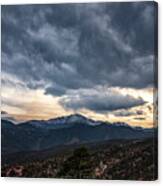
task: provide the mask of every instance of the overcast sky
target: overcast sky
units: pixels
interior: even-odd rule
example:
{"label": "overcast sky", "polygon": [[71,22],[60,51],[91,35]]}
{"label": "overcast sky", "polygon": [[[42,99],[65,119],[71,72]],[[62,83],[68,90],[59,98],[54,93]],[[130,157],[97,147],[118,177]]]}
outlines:
{"label": "overcast sky", "polygon": [[2,94],[2,110],[10,116],[17,120],[40,119],[47,119],[74,113],[80,113],[89,117],[96,119],[111,121],[124,121],[130,124],[151,127],[153,124],[153,101],[154,79],[155,48],[154,27],[156,23],[156,8],[154,2],[137,2],[135,3],[110,3],[88,4],[67,4],[45,5],[24,5],[2,6]]}

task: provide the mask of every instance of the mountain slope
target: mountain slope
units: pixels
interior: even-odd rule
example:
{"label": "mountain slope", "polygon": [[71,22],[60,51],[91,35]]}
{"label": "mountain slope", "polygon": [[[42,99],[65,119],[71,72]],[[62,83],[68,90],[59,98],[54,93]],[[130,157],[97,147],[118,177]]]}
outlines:
{"label": "mountain slope", "polygon": [[80,115],[76,114],[77,115],[72,115],[55,119],[53,119],[46,121],[31,121],[17,125],[15,125],[8,121],[2,120],[2,154],[9,154],[22,151],[38,151],[51,148],[57,146],[77,144],[81,144],[86,143],[104,141],[108,140],[125,139],[140,139],[144,138],[153,137],[155,131],[151,130],[140,128],[135,128],[131,127],[126,124],[120,123],[111,124],[92,120]]}

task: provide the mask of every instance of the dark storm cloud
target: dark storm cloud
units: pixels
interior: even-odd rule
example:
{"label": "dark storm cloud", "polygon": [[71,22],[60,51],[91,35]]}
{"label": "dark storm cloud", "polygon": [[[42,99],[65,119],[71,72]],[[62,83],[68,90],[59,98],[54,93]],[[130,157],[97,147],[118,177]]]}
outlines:
{"label": "dark storm cloud", "polygon": [[[92,88],[99,85],[112,86],[142,88],[153,85],[153,77],[154,51],[153,47],[154,43],[154,13],[155,7],[153,2],[146,2],[142,3],[112,3],[94,4],[42,5],[2,6],[2,72],[15,76],[26,84],[29,88],[44,88],[46,94],[58,95],[64,95],[70,90],[77,90],[81,88]],[[95,103],[91,108],[97,107],[96,111],[102,109],[99,103]],[[104,109],[112,108],[106,104]],[[126,108],[131,106],[127,104]]]}
{"label": "dark storm cloud", "polygon": [[117,110],[122,109],[126,109],[144,104],[145,102],[141,97],[135,98],[129,95],[124,95],[120,93],[120,92],[113,89],[108,89],[102,90],[98,87],[97,89],[89,90],[90,91],[84,90],[80,90],[77,95],[75,92],[63,98],[61,98],[60,103],[66,108],[76,110],[83,108],[98,112],[105,112]]}
{"label": "dark storm cloud", "polygon": [[[42,5],[2,6],[2,86],[15,87],[21,87],[33,89],[41,88],[45,90],[45,94],[55,95],[60,97],[60,104],[66,108],[76,110],[84,108],[98,112],[116,111],[120,109],[126,109],[140,105],[145,103],[142,98],[137,98],[127,95],[123,95],[119,92],[104,90],[104,87],[122,87],[145,88],[153,85],[154,55],[154,21],[155,7],[153,2],[140,2],[136,3],[104,3],[96,4]],[[20,103],[16,103],[11,100],[2,99],[2,103],[6,105],[18,107],[23,107]],[[124,111],[116,114],[125,116],[133,114],[141,115],[142,114]]]}

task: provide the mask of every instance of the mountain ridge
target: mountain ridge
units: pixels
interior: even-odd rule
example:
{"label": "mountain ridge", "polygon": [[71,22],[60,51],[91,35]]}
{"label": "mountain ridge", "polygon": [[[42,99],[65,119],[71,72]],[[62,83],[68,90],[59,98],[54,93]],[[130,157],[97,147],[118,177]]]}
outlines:
{"label": "mountain ridge", "polygon": [[16,125],[8,121],[2,120],[1,131],[2,129],[2,154],[9,154],[26,150],[27,151],[39,150],[43,150],[48,148],[66,145],[76,144],[80,144],[104,141],[108,140],[131,139],[142,139],[154,136],[154,129],[148,130],[150,129],[138,128],[138,129],[130,126],[124,123],[116,123],[111,124],[104,122],[95,121],[80,115],[69,115],[71,116],[60,118],[61,119],[50,120],[49,124],[47,124],[49,120],[47,121],[38,122],[31,121]]}
{"label": "mountain ridge", "polygon": [[149,129],[139,126],[131,126],[130,124],[123,122],[117,121],[119,122],[112,122],[97,120],[92,119],[88,118],[87,117],[77,113],[78,114],[73,114],[59,117],[55,118],[47,119],[49,120],[30,120],[16,124],[13,122],[5,118],[2,118],[1,121],[5,121],[10,122],[14,125],[19,126],[17,125],[22,125],[29,124],[35,126],[41,127],[41,125],[44,126],[61,125],[73,123],[81,123],[86,124],[92,126],[100,125],[102,124],[113,125],[120,126],[129,127],[137,129]]}

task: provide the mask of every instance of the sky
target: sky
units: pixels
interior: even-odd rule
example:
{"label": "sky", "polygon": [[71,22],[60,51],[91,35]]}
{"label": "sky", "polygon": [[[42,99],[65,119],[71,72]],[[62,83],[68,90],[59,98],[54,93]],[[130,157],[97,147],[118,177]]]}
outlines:
{"label": "sky", "polygon": [[154,73],[157,59],[156,46],[157,41],[154,28],[157,24],[156,17],[156,7],[154,2],[146,2],[124,3],[115,3],[68,4],[38,5],[18,5],[2,6],[1,13],[2,26],[1,45],[1,97],[2,101],[1,112],[2,117],[12,118],[13,120],[18,122],[35,119],[42,120],[78,113],[93,119],[111,122],[126,122],[131,125],[137,126],[148,127],[154,126],[153,117],[153,113],[155,110],[155,101],[156,83]]}

